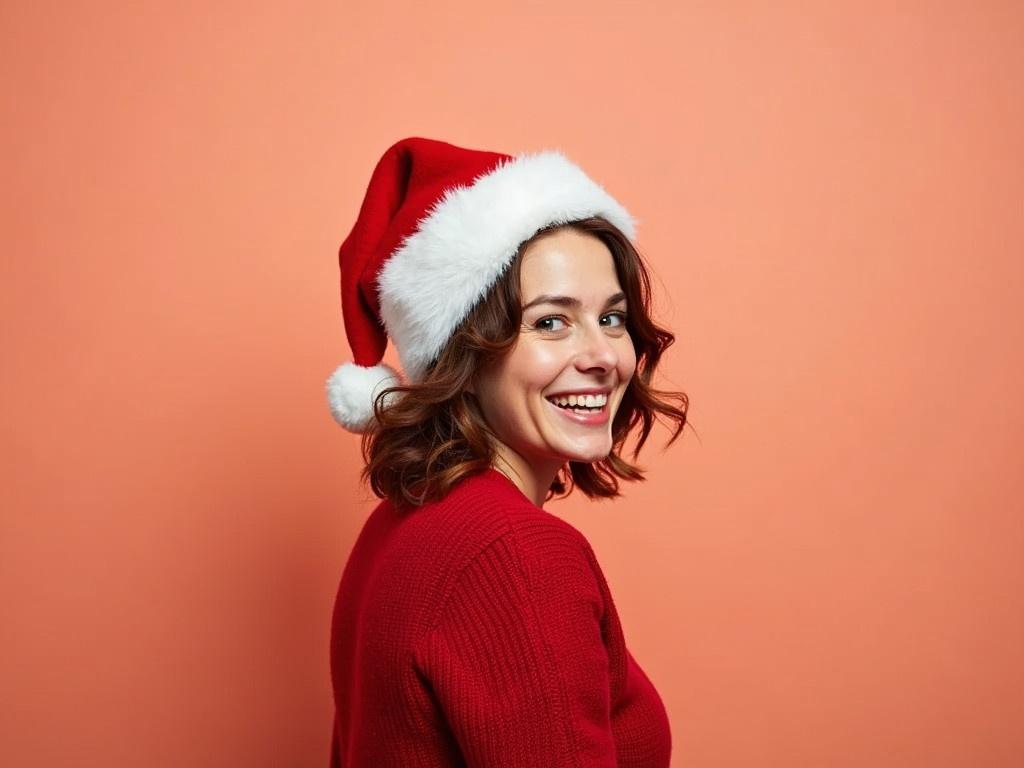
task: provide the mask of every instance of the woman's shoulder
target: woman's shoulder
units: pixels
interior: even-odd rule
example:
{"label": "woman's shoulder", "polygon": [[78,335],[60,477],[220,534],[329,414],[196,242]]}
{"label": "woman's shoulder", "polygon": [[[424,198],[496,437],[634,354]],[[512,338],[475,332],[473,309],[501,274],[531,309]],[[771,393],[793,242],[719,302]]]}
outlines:
{"label": "woman's shoulder", "polygon": [[495,470],[491,469],[463,478],[442,500],[426,505],[416,512],[423,524],[462,534],[485,542],[505,536],[513,535],[528,542],[537,537],[559,537],[586,543],[585,536],[574,526],[531,502],[506,476]]}
{"label": "woman's shoulder", "polygon": [[493,469],[463,479],[442,499],[423,506],[411,513],[404,524],[406,539],[423,544],[428,541],[440,560],[460,570],[474,561],[487,557],[500,557],[514,562],[529,574],[552,567],[595,569],[597,565],[590,545],[583,533],[566,521],[534,504],[505,476]]}
{"label": "woman's shoulder", "polygon": [[444,611],[492,603],[503,589],[520,603],[538,606],[584,606],[595,615],[603,615],[608,590],[603,574],[586,537],[573,525],[532,503],[503,475],[491,470],[464,479],[440,501],[430,502],[408,513],[390,543],[387,572],[401,575],[401,584],[419,584],[414,591],[430,618],[427,624],[433,626]]}

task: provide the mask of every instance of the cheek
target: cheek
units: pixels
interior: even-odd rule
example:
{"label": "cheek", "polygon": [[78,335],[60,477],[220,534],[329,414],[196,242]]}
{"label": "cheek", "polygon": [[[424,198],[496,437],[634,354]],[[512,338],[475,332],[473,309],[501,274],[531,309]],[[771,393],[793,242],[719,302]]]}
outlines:
{"label": "cheek", "polygon": [[506,375],[510,383],[510,389],[525,394],[542,390],[552,383],[565,366],[564,353],[557,344],[530,344],[522,346],[514,357],[510,359]]}
{"label": "cheek", "polygon": [[519,344],[498,366],[479,380],[478,395],[485,413],[492,416],[496,421],[507,421],[511,415],[524,407],[524,399],[548,386],[560,372],[564,364],[558,356],[554,346]]}

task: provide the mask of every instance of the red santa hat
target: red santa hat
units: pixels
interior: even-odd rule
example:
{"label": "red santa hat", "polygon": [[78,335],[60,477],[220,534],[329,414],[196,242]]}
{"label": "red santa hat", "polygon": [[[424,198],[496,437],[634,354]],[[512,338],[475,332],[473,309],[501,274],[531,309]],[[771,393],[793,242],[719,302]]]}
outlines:
{"label": "red santa hat", "polygon": [[514,155],[467,149],[441,141],[415,137],[400,140],[388,148],[375,167],[355,225],[339,249],[343,320],[354,360],[339,366],[327,380],[328,404],[336,421],[351,432],[364,432],[372,423],[374,398],[385,388],[400,383],[395,371],[381,362],[389,337],[395,346],[408,383],[420,381],[458,326],[511,263],[521,244],[542,228],[594,216],[605,218],[631,239],[635,238],[634,221],[625,208],[560,152],[552,150]]}

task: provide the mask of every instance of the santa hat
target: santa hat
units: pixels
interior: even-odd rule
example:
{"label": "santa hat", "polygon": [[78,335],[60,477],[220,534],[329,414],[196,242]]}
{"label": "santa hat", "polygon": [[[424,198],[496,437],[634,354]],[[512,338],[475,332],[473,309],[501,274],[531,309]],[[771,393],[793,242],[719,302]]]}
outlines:
{"label": "santa hat", "polygon": [[634,221],[624,207],[560,152],[552,150],[514,155],[467,149],[441,141],[415,137],[400,140],[388,149],[375,166],[355,225],[339,249],[343,320],[354,360],[338,367],[327,381],[328,403],[336,421],[351,432],[364,432],[372,423],[374,398],[386,388],[400,383],[395,371],[381,362],[389,337],[395,346],[408,383],[419,382],[459,325],[510,264],[521,244],[545,227],[599,215],[634,239]]}

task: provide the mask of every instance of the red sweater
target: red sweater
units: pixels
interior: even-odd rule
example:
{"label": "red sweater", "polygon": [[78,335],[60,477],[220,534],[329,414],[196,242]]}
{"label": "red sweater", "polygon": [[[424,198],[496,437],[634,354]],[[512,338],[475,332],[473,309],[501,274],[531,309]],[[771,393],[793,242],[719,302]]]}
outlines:
{"label": "red sweater", "polygon": [[507,477],[492,469],[462,481],[444,500],[402,514],[388,501],[381,502],[366,521],[345,567],[334,608],[330,658],[336,710],[331,768],[478,766],[667,767],[672,742],[665,709],[655,688],[628,651],[611,594],[589,543],[576,528],[533,504]]}

